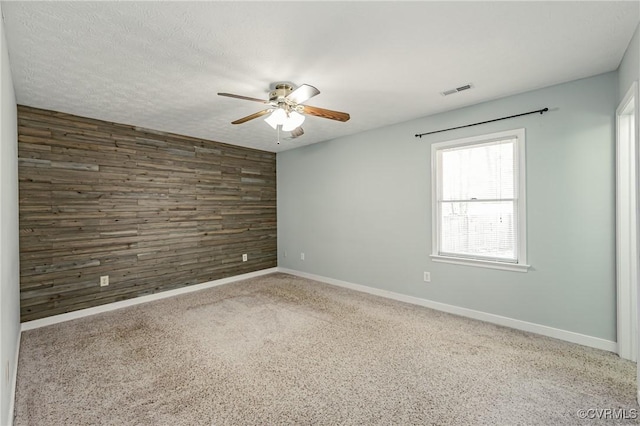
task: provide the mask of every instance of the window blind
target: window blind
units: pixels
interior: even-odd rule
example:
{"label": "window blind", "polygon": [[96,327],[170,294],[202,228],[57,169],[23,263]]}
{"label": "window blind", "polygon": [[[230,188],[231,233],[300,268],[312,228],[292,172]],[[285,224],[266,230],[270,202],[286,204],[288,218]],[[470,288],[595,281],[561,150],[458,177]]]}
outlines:
{"label": "window blind", "polygon": [[440,240],[439,255],[454,256],[518,263],[517,246],[518,219],[517,180],[518,172],[515,152],[517,139],[513,137],[471,145],[439,150],[440,178],[439,203],[440,225]]}

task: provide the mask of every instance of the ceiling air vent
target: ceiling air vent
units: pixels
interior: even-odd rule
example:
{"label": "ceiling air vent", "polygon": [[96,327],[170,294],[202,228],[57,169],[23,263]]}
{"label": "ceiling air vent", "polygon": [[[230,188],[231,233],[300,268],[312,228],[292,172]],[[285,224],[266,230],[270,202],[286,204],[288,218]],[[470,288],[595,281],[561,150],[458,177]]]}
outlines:
{"label": "ceiling air vent", "polygon": [[452,95],[452,94],[467,90],[472,88],[474,86],[470,83],[465,85],[452,89],[441,92],[442,95],[445,96]]}

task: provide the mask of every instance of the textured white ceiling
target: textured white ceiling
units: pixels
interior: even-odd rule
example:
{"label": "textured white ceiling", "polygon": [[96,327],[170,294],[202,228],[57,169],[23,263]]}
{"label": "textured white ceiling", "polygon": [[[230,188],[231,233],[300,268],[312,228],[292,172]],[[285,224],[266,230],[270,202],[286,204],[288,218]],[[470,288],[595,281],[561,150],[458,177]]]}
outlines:
{"label": "textured white ceiling", "polygon": [[[147,2],[10,2],[2,3],[17,103],[271,151],[280,151],[558,83],[616,70],[639,21],[639,2]],[[216,92],[228,92],[265,99],[271,83],[279,81],[313,84],[322,92],[307,104],[351,113],[351,121],[344,123],[311,116],[306,119],[304,136],[275,145],[276,132],[260,119],[233,126],[229,122],[262,109],[262,104],[216,96]],[[439,92],[472,82],[475,89],[444,98]]]}

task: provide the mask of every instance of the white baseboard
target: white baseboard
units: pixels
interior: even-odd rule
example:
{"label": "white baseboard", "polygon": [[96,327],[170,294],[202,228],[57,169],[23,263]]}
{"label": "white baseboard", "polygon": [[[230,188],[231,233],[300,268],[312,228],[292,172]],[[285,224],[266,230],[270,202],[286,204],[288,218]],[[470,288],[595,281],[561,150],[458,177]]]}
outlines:
{"label": "white baseboard", "polygon": [[470,309],[447,304],[366,286],[290,269],[280,267],[276,269],[280,272],[302,277],[362,292],[429,308],[491,323],[562,340],[586,346],[613,352],[617,352],[617,343],[612,341],[543,325]]}
{"label": "white baseboard", "polygon": [[272,273],[277,272],[278,268],[275,267],[244,274],[180,288],[157,293],[126,300],[107,304],[62,314],[40,319],[25,322],[21,324],[21,331],[25,331],[80,318],[127,307],[197,291],[231,283]]}
{"label": "white baseboard", "polygon": [[13,425],[15,405],[16,390],[17,384],[17,379],[18,363],[20,346],[21,338],[21,332],[18,332],[18,335],[13,367],[11,383],[10,396],[8,411],[7,416],[8,414],[7,425],[9,426]]}

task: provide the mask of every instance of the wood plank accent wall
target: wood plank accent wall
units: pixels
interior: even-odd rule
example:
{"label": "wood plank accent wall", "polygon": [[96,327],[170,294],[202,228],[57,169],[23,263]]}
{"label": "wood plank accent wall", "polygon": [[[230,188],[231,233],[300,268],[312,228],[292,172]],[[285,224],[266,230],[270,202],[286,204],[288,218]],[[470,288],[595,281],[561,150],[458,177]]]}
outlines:
{"label": "wood plank accent wall", "polygon": [[[277,266],[276,173],[275,153],[261,151],[28,107],[18,106],[20,246],[21,278],[21,320],[26,321]],[[101,275],[109,275],[110,286],[99,287]],[[248,254],[248,261],[242,262],[243,253]]]}

